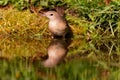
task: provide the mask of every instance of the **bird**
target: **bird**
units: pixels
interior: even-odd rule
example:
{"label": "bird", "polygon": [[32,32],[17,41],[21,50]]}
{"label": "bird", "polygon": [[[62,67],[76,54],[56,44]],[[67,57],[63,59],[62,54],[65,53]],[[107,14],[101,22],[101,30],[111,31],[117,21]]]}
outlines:
{"label": "bird", "polygon": [[46,16],[49,20],[48,28],[52,34],[54,38],[55,37],[57,36],[65,38],[67,33],[71,32],[71,30],[66,20],[64,15],[59,12],[61,11],[58,12],[54,10],[48,10],[50,11],[41,12],[39,12],[43,14],[43,16]]}

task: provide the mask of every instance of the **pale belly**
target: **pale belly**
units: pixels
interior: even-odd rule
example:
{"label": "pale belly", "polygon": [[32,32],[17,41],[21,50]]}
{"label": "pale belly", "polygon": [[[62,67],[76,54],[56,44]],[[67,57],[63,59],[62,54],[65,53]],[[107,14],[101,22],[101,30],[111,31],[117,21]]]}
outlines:
{"label": "pale belly", "polygon": [[49,22],[49,27],[48,27],[51,33],[55,35],[62,36],[64,36],[66,33],[66,26],[64,25],[58,24],[60,23],[51,22],[50,24]]}

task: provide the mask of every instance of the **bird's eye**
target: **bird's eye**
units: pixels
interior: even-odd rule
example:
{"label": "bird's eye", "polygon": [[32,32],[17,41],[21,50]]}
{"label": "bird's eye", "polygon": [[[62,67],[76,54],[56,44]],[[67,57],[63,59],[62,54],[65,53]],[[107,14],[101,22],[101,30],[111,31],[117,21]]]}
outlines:
{"label": "bird's eye", "polygon": [[53,14],[50,14],[50,16],[53,16]]}

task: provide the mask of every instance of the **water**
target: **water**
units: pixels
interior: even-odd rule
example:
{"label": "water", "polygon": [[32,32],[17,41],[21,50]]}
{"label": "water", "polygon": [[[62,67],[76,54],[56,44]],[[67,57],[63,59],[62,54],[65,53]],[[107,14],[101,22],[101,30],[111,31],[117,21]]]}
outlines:
{"label": "water", "polygon": [[[1,36],[0,51],[1,57],[0,66],[1,68],[0,73],[0,79],[3,80],[7,80],[7,79],[11,80],[15,79],[16,80],[20,79],[24,80],[29,79],[36,80],[40,79],[41,80],[68,80],[100,80],[119,80],[120,78],[120,57],[118,52],[117,51],[118,47],[116,42],[120,42],[115,40],[112,40],[114,43],[113,49],[112,46],[111,40],[106,40],[108,41],[101,40],[96,43],[96,41],[85,41],[87,40],[81,38],[68,40],[63,39],[59,39],[43,38],[39,39],[35,38],[27,38],[19,37],[19,38],[7,36]],[[111,47],[107,49],[106,45],[110,46]],[[104,46],[102,42],[104,42]]]}

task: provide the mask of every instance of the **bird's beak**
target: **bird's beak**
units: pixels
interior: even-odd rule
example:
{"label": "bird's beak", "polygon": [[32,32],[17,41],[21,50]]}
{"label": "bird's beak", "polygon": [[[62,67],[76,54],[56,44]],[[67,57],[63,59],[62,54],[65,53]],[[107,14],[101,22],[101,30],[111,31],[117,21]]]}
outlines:
{"label": "bird's beak", "polygon": [[41,16],[46,16],[45,13],[46,12],[40,11],[39,12]]}

